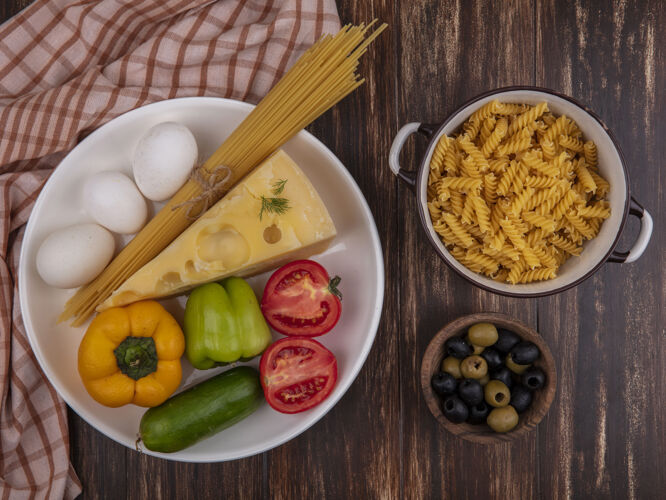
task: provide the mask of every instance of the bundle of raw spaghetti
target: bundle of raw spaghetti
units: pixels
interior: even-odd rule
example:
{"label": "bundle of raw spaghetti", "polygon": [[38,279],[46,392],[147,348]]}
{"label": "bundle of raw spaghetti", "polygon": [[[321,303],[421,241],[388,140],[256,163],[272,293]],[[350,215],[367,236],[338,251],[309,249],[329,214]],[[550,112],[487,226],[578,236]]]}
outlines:
{"label": "bundle of raw spaghetti", "polygon": [[81,325],[107,297],[135,272],[159,253],[192,223],[194,215],[202,213],[211,205],[216,202],[237,182],[289,139],[364,82],[356,72],[359,58],[365,53],[369,44],[387,27],[384,23],[373,30],[374,21],[368,25],[346,26],[336,34],[324,36],[299,58],[294,65],[208,160],[195,171],[195,175],[181,188],[167,204],[129,243],[94,281],[78,290],[65,306],[59,321],[74,318],[73,325]]}

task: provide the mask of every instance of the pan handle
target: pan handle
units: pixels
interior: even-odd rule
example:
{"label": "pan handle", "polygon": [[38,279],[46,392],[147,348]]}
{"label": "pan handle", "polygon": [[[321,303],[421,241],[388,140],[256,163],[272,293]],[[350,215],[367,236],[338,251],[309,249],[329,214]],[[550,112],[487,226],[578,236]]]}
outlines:
{"label": "pan handle", "polygon": [[608,261],[615,263],[630,263],[636,261],[644,252],[650,240],[653,230],[653,221],[651,216],[647,210],[631,196],[631,200],[629,214],[639,218],[641,223],[641,228],[636,241],[628,252],[623,252],[613,251]]}
{"label": "pan handle", "polygon": [[410,122],[400,128],[392,143],[389,155],[389,165],[392,172],[402,180],[407,183],[412,190],[415,190],[417,171],[408,171],[401,168],[399,164],[399,155],[408,137],[417,131],[430,139],[436,130],[436,126],[414,122]]}

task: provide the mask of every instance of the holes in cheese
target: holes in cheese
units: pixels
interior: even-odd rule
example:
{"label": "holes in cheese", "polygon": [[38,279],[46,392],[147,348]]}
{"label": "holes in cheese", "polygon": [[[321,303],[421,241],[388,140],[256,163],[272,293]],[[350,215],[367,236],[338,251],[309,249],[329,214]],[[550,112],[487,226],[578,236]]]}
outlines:
{"label": "holes in cheese", "polygon": [[232,268],[237,267],[243,264],[248,260],[250,253],[250,249],[247,242],[244,237],[237,232],[234,228],[227,226],[211,232],[204,231],[198,239],[198,254],[201,259],[208,262],[221,262],[224,268]]}
{"label": "holes in cheese", "polygon": [[179,273],[171,271],[166,273],[161,277],[157,283],[156,288],[156,292],[159,294],[172,290],[177,289],[183,284]]}
{"label": "holes in cheese", "polygon": [[263,233],[263,237],[266,242],[270,244],[275,244],[281,239],[282,235],[280,230],[274,223],[270,226],[266,227]]}

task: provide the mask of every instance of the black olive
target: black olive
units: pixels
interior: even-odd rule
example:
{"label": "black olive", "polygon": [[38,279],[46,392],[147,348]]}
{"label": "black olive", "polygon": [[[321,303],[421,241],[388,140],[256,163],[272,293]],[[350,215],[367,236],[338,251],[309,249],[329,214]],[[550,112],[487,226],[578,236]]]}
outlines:
{"label": "black olive", "polygon": [[469,410],[469,416],[467,421],[472,424],[480,424],[485,422],[487,417],[490,412],[490,407],[485,401],[481,401],[480,403],[470,407]]}
{"label": "black olive", "polygon": [[454,395],[451,395],[446,397],[442,405],[443,413],[446,418],[452,422],[459,423],[463,422],[468,418],[469,411],[464,402],[458,397]]}
{"label": "black olive", "polygon": [[531,367],[523,373],[521,380],[523,384],[526,388],[530,390],[534,390],[539,389],[544,386],[545,382],[545,374],[540,368],[536,367]]}
{"label": "black olive", "polygon": [[490,370],[494,370],[499,368],[503,364],[503,360],[501,355],[498,350],[492,347],[488,347],[481,353],[481,357],[485,359]]}
{"label": "black olive", "polygon": [[511,357],[514,363],[521,365],[529,365],[538,359],[540,353],[538,347],[533,343],[526,340],[515,345],[510,352]]}
{"label": "black olive", "polygon": [[511,396],[510,405],[514,407],[518,413],[521,413],[528,409],[531,404],[532,400],[532,394],[529,389],[522,385],[516,385],[511,392]]}
{"label": "black olive", "polygon": [[458,394],[463,401],[468,405],[473,406],[484,400],[484,391],[479,381],[474,379],[465,379],[458,385]]}
{"label": "black olive", "polygon": [[473,354],[473,349],[471,345],[466,342],[462,337],[452,337],[445,342],[445,350],[448,356],[452,356],[459,359],[463,359]]}
{"label": "black olive", "polygon": [[431,384],[433,389],[439,396],[443,396],[455,393],[457,386],[457,382],[454,376],[448,373],[443,372],[439,372],[433,376],[431,380]]}
{"label": "black olive", "polygon": [[490,373],[490,380],[498,380],[504,383],[509,389],[513,386],[513,382],[511,372],[507,367],[502,367]]}
{"label": "black olive", "polygon": [[521,339],[517,334],[512,331],[501,328],[498,331],[498,339],[496,343],[491,347],[493,347],[502,353],[508,353]]}

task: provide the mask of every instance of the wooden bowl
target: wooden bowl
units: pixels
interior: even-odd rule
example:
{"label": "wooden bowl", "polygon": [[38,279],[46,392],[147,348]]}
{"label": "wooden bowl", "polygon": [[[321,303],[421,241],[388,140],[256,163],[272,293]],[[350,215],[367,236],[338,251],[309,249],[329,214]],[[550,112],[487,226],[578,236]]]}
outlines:
{"label": "wooden bowl", "polygon": [[[440,424],[450,432],[470,441],[486,444],[505,442],[521,437],[535,427],[549,410],[556,391],[557,377],[555,364],[549,348],[536,331],[519,321],[502,314],[489,312],[473,314],[461,317],[444,326],[433,338],[429,344],[423,357],[421,369],[421,384],[424,396],[430,410]],[[532,404],[529,409],[519,415],[519,422],[514,429],[506,433],[496,433],[485,424],[474,425],[466,423],[453,423],[446,418],[441,409],[441,400],[431,387],[431,377],[440,370],[440,366],[444,356],[444,344],[449,338],[460,335],[464,335],[469,327],[479,322],[489,322],[498,327],[513,331],[524,340],[534,342],[538,347],[541,354],[539,358],[533,365],[542,369],[546,375],[546,383],[544,387],[534,392]]]}

